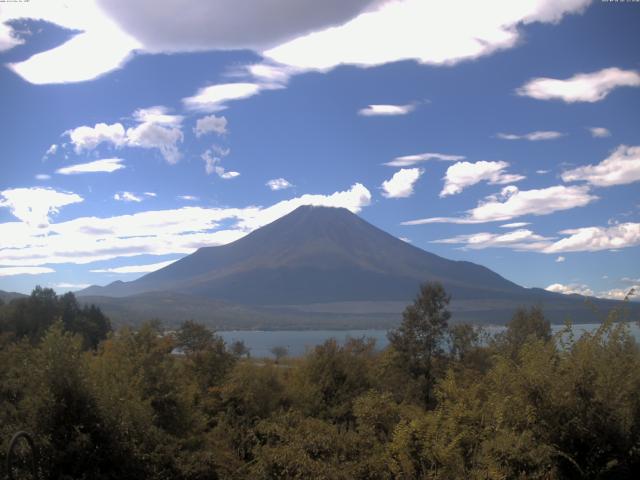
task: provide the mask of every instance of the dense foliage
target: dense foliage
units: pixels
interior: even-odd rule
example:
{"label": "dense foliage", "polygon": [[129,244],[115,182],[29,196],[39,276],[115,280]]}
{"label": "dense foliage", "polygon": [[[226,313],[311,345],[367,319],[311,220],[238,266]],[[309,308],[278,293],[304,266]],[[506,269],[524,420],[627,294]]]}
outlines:
{"label": "dense foliage", "polygon": [[424,285],[414,303],[406,309],[402,325],[390,334],[390,346],[380,352],[368,339],[351,339],[342,345],[331,339],[300,358],[288,358],[285,351],[273,352],[278,361],[251,358],[244,345],[226,346],[220,338],[199,324],[186,321],[177,332],[164,332],[153,321],[136,330],[126,328],[108,334],[108,322],[97,309],[79,308],[72,295],[60,297],[38,288],[31,297],[0,306],[0,455],[4,455],[10,435],[19,429],[33,432],[40,452],[40,467],[47,478],[101,479],[128,478],[169,479],[390,479],[635,478],[640,470],[640,349],[616,311],[595,332],[574,338],[568,329],[554,337],[541,309],[519,310],[504,333],[489,338],[472,326],[449,324],[448,297],[440,285]]}

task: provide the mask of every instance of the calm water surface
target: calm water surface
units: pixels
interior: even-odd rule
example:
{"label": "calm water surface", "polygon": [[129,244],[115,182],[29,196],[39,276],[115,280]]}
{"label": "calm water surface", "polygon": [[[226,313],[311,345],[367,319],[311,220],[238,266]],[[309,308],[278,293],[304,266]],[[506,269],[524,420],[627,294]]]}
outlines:
{"label": "calm water surface", "polygon": [[[237,340],[242,340],[250,350],[252,357],[272,357],[270,350],[276,346],[283,346],[288,348],[290,355],[295,356],[304,354],[307,349],[311,349],[333,337],[342,344],[348,337],[354,338],[367,337],[376,339],[377,348],[383,348],[388,345],[387,330],[319,330],[297,331],[287,331],[225,331],[217,332],[228,344]],[[575,336],[587,331],[594,331],[600,324],[575,324],[573,329]],[[640,342],[640,329],[636,323],[630,323],[630,329],[636,340]],[[486,331],[492,334],[502,331],[505,327],[493,326],[485,327]],[[551,329],[555,332],[565,327],[562,325],[553,325]]]}

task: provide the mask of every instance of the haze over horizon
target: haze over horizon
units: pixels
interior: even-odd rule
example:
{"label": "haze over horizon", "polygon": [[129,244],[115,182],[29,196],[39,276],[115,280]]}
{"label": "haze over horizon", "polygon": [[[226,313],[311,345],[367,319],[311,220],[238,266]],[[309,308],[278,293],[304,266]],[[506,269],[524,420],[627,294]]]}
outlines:
{"label": "haze over horizon", "polygon": [[639,4],[582,0],[508,2],[310,1],[259,2],[247,11],[234,2],[125,2],[118,0],[32,0],[27,3],[0,3],[0,83],[2,87],[0,207],[0,290],[28,293],[37,284],[63,291],[136,279],[206,246],[227,244],[305,204],[343,207],[397,237],[443,257],[477,263],[522,286],[619,299],[640,282],[640,117]]}

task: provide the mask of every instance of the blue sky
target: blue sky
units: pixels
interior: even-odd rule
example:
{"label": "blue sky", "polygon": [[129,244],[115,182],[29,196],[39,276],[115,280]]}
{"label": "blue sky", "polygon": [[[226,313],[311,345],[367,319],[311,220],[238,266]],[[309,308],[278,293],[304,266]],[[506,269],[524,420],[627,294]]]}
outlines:
{"label": "blue sky", "polygon": [[304,204],[344,206],[384,230],[444,257],[477,262],[524,286],[618,298],[640,281],[640,54],[640,3],[567,0],[425,2],[421,0],[278,1],[156,2],[31,0],[27,3],[0,4],[0,154],[0,288],[28,293],[37,283],[63,291],[137,277],[204,246],[228,243]]}

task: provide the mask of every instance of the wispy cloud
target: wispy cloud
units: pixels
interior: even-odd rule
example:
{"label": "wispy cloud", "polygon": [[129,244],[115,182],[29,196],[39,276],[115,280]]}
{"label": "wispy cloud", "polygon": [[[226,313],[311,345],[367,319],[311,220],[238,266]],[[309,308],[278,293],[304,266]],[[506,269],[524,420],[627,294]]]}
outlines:
{"label": "wispy cloud", "polygon": [[175,209],[144,211],[129,215],[121,215],[107,218],[85,217],[49,225],[44,233],[21,222],[0,223],[0,236],[3,240],[0,250],[0,265],[9,267],[40,266],[51,264],[84,264],[112,259],[133,257],[141,255],[180,255],[189,254],[201,247],[228,243],[289,213],[301,205],[344,207],[356,213],[371,203],[371,192],[361,184],[356,183],[348,189],[328,194],[308,194],[282,201],[267,207],[223,208],[184,207]]}
{"label": "wispy cloud", "polygon": [[55,273],[54,269],[46,267],[29,267],[20,266],[16,267],[0,267],[0,277],[22,275],[37,275],[49,273]]}
{"label": "wispy cloud", "polygon": [[611,132],[606,128],[602,127],[588,127],[588,129],[593,137],[596,138],[605,138],[611,136]]}
{"label": "wispy cloud", "polygon": [[467,211],[464,217],[433,217],[402,222],[403,225],[416,225],[436,223],[472,224],[500,221],[507,221],[523,215],[545,215],[560,211],[584,206],[598,199],[598,197],[590,193],[589,186],[554,186],[541,189],[525,190],[521,191],[516,186],[506,186],[499,194],[488,196],[474,208]]}
{"label": "wispy cloud", "polygon": [[123,160],[119,158],[111,158],[109,159],[103,159],[85,163],[72,165],[57,169],[56,173],[63,175],[69,175],[89,173],[111,173],[126,167],[122,164]]}
{"label": "wispy cloud", "polygon": [[119,192],[114,194],[113,198],[118,201],[131,202],[135,202],[137,203],[142,202],[143,198],[131,192],[125,191],[121,192]]}
{"label": "wispy cloud", "polygon": [[539,235],[527,229],[520,229],[504,233],[496,233],[482,232],[471,234],[458,235],[458,236],[433,241],[430,243],[461,245],[464,250],[480,250],[490,248],[506,248],[518,251],[540,250],[549,245],[552,238]]}
{"label": "wispy cloud", "polygon": [[221,164],[222,158],[228,156],[230,152],[230,149],[225,149],[215,145],[205,151],[201,156],[202,159],[205,163],[205,172],[209,175],[214,173],[222,179],[227,180],[240,176],[240,173],[236,171],[227,171]]}
{"label": "wispy cloud", "polygon": [[407,167],[432,160],[441,161],[454,162],[464,160],[466,157],[459,155],[452,155],[437,153],[428,153],[424,153],[401,156],[395,158],[391,161],[384,164],[384,165],[392,167]]}
{"label": "wispy cloud", "polygon": [[160,262],[151,264],[137,265],[131,265],[119,267],[100,269],[93,269],[89,272],[96,273],[107,273],[122,274],[143,273],[147,273],[155,271],[170,265],[177,260],[169,260],[171,261]]}
{"label": "wispy cloud", "polygon": [[[499,233],[481,232],[437,240],[433,243],[461,245],[465,249],[481,249],[501,247],[519,251],[535,251],[547,254],[554,254],[570,252],[591,252],[634,247],[640,245],[640,223],[627,223],[608,227],[599,227],[595,226],[564,230],[558,232],[563,238],[542,236],[526,229],[521,229],[507,233]],[[560,255],[555,261],[562,262],[566,259]]]}
{"label": "wispy cloud", "polygon": [[510,223],[501,225],[498,227],[502,228],[506,228],[508,229],[515,228],[520,228],[525,226],[530,225],[530,222],[513,222],[515,223]]}
{"label": "wispy cloud", "polygon": [[598,164],[582,166],[563,172],[561,176],[563,181],[568,182],[583,181],[595,186],[603,187],[626,184],[640,181],[640,146],[634,146],[630,147],[621,145],[608,157]]}
{"label": "wispy cloud", "polygon": [[541,100],[561,100],[567,103],[584,102],[597,102],[603,100],[615,89],[621,87],[640,87],[640,73],[630,70],[624,70],[613,67],[590,73],[583,73],[577,74],[567,79],[558,79],[542,77],[533,79],[515,91],[518,95],[525,96]]}
{"label": "wispy cloud", "polygon": [[193,96],[184,98],[183,102],[186,108],[193,111],[214,112],[226,109],[229,101],[244,99],[258,94],[261,90],[260,84],[252,83],[228,83],[213,85],[202,88]]}
{"label": "wispy cloud", "polygon": [[495,137],[506,140],[523,140],[536,141],[551,140],[560,138],[566,135],[560,132],[554,131],[537,131],[524,134],[520,134],[498,133]]}
{"label": "wispy cloud", "polygon": [[417,105],[415,102],[410,104],[399,105],[385,104],[371,104],[366,107],[359,110],[358,114],[362,116],[396,116],[409,114],[416,109]]}

